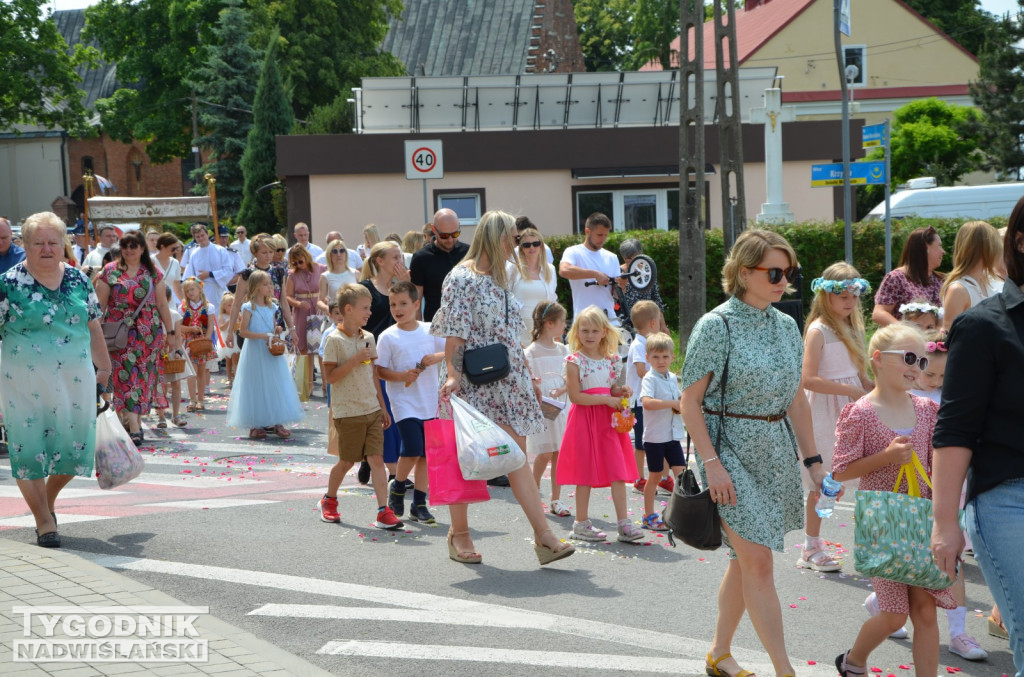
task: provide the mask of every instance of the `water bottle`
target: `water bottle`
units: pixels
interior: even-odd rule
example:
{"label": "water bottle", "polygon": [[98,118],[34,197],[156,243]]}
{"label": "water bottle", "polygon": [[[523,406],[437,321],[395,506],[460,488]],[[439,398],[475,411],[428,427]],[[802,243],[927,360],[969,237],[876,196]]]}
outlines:
{"label": "water bottle", "polygon": [[821,485],[819,498],[815,505],[815,509],[818,516],[822,518],[828,518],[832,516],[837,497],[842,489],[842,483],[833,479],[830,473],[823,480]]}

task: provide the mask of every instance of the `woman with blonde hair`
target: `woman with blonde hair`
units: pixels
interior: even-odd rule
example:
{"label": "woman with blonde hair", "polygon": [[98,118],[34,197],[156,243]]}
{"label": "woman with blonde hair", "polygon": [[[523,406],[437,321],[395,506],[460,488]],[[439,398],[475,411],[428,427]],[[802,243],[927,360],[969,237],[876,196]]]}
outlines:
{"label": "woman with blonde hair", "polygon": [[[773,578],[773,550],[783,551],[785,533],[804,527],[804,500],[796,457],[798,450],[815,486],[820,486],[826,472],[815,446],[810,408],[800,387],[803,346],[795,320],[771,306],[790,290],[800,271],[794,249],[782,236],[766,230],[749,230],[738,236],[722,271],[722,286],[730,299],[699,320],[690,337],[683,370],[682,415],[695,447],[704,485],[718,506],[724,539],[730,550],[730,561],[719,588],[717,628],[705,662],[708,675],[750,676],[730,655],[731,642],[744,613],[748,612],[754,629],[772,661],[777,675],[795,675],[786,651],[781,607]],[[727,382],[723,388],[722,375],[728,362]]]}
{"label": "woman with blonde hair", "polygon": [[338,292],[344,284],[358,283],[360,272],[350,266],[348,251],[342,240],[335,239],[329,242],[325,252],[326,262],[326,269],[321,274],[319,280],[318,309],[328,315],[330,303],[335,300]]}
{"label": "woman with blonde hair", "polygon": [[[522,317],[515,311],[509,272],[506,265],[515,248],[515,216],[499,211],[491,211],[484,214],[475,230],[473,241],[465,259],[450,271],[444,282],[440,306],[431,323],[431,333],[446,338],[445,358],[441,367],[441,401],[457,394],[502,428],[525,450],[525,436],[545,431],[544,419],[540,409],[539,388],[533,384],[520,343],[523,327]],[[563,544],[547,524],[537,485],[527,464],[508,475],[511,489],[533,529],[535,554],[542,566],[574,553],[572,544]],[[495,343],[503,344],[507,350],[510,372],[505,378],[488,384],[474,385],[462,371],[465,351]],[[450,505],[451,527],[447,538],[450,559],[464,563],[479,563],[483,558],[475,549],[469,530],[467,504]],[[451,417],[450,408],[441,407],[441,417]]]}
{"label": "woman with blonde hair", "polygon": [[408,230],[402,240],[402,249],[405,260],[406,268],[411,265],[412,256],[424,246],[425,240],[423,233],[417,230]]}
{"label": "woman with blonde hair", "polygon": [[553,265],[547,262],[544,255],[545,246],[542,235],[535,228],[527,228],[519,233],[519,267],[510,262],[506,264],[511,274],[512,284],[511,291],[520,304],[520,313],[524,323],[524,330],[520,339],[524,347],[532,343],[532,333],[533,311],[540,302],[557,300],[556,288],[557,276]]}
{"label": "woman with blonde hair", "polygon": [[954,242],[952,271],[946,276],[942,287],[943,329],[948,331],[957,316],[981,301],[1002,292],[1003,284],[998,269],[1002,254],[1002,243],[998,231],[985,221],[971,221],[962,225],[958,231]]}
{"label": "woman with blonde hair", "polygon": [[372,223],[365,226],[363,230],[364,242],[357,246],[357,252],[365,263],[373,247],[382,241],[379,231],[376,225]]}
{"label": "woman with blonde hair", "polygon": [[[320,284],[320,268],[315,264],[309,251],[302,244],[295,244],[289,252],[288,259],[290,272],[285,283],[285,299],[291,307],[295,330],[293,338],[293,343],[299,355],[318,355],[319,345],[307,345],[307,336],[308,318],[316,315]],[[313,387],[313,375],[311,367],[307,372],[307,392],[311,395]],[[325,381],[323,387],[325,397],[327,385]]]}
{"label": "woman with blonde hair", "polygon": [[272,265],[285,269],[288,268],[285,259],[288,247],[288,242],[281,234],[275,234],[268,237],[273,246],[272,250],[273,254]]}

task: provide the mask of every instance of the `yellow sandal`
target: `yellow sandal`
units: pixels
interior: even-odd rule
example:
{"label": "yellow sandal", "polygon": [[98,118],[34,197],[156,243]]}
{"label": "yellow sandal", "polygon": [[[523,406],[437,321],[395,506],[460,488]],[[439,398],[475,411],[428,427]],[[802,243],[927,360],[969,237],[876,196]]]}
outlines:
{"label": "yellow sandal", "polygon": [[710,677],[756,677],[755,673],[749,671],[741,668],[737,673],[730,674],[717,666],[722,661],[732,657],[730,652],[713,659],[709,651],[706,658],[706,674]]}

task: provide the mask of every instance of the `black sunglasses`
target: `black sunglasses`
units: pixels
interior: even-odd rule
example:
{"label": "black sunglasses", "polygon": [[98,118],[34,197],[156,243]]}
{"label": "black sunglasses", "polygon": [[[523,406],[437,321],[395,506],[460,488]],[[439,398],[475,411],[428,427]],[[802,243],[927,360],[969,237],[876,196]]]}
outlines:
{"label": "black sunglasses", "polygon": [[902,350],[882,350],[881,354],[897,354],[902,355],[904,363],[908,366],[913,366],[917,364],[921,370],[925,370],[929,363],[929,358],[925,357],[918,357],[914,352]]}
{"label": "black sunglasses", "polygon": [[520,243],[520,247],[525,249],[534,248],[538,248],[542,247],[542,244],[539,240],[534,242],[526,242]]}
{"label": "black sunglasses", "polygon": [[139,243],[133,240],[128,241],[123,241],[119,243],[120,249],[137,249],[141,247]]}
{"label": "black sunglasses", "polygon": [[329,252],[332,254],[341,254],[345,253],[345,249],[333,249]]}
{"label": "black sunglasses", "polygon": [[780,268],[767,268],[756,266],[751,268],[754,270],[767,272],[770,284],[778,284],[784,277],[788,282],[792,283],[796,281],[801,272],[801,268],[797,266],[784,269]]}
{"label": "black sunglasses", "polygon": [[279,248],[275,250],[278,253],[282,253],[286,251],[286,249],[284,248]]}

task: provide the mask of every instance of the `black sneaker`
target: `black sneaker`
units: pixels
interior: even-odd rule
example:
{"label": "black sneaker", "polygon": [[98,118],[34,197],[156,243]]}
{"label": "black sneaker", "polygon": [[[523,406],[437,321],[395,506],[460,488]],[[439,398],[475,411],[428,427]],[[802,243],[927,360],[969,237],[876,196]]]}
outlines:
{"label": "black sneaker", "polygon": [[370,480],[371,472],[369,464],[363,460],[360,465],[357,475],[358,482],[362,485],[368,485]]}
{"label": "black sneaker", "polygon": [[412,506],[409,516],[409,520],[426,524],[435,524],[436,522],[435,518],[427,509],[426,505],[421,504],[419,505]]}
{"label": "black sneaker", "polygon": [[487,485],[497,487],[509,487],[510,485],[507,475],[504,475],[487,480]]}
{"label": "black sneaker", "polygon": [[404,482],[402,486],[402,491],[396,491],[397,485],[396,480],[391,480],[388,484],[388,496],[387,505],[393,511],[396,516],[400,517],[404,515],[404,497],[405,499]]}

